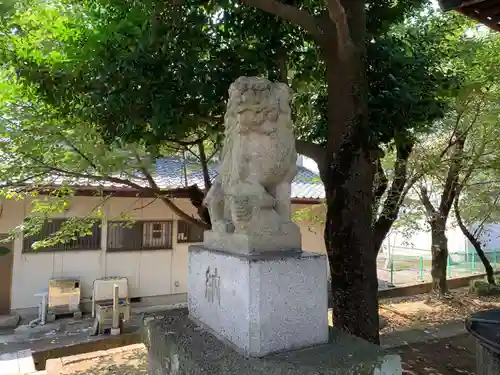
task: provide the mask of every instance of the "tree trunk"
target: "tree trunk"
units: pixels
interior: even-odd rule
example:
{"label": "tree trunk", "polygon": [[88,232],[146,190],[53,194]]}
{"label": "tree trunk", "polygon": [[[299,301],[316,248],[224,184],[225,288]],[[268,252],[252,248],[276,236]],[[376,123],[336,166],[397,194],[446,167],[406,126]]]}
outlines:
{"label": "tree trunk", "polygon": [[448,149],[452,150],[450,157],[450,162],[438,209],[435,208],[431,202],[430,197],[425,186],[421,186],[420,191],[420,198],[425,208],[431,229],[432,243],[432,268],[431,272],[432,278],[432,291],[444,295],[447,291],[447,270],[448,250],[446,232],[445,234],[447,220],[454,201],[459,191],[459,177],[462,167],[463,152],[467,135],[467,132],[458,132],[458,130],[452,140],[452,144],[451,148],[446,148],[441,155],[443,157]]}
{"label": "tree trunk", "polygon": [[324,2],[328,11],[316,16],[301,8],[288,5],[280,1],[260,0],[242,0],[242,2],[284,19],[307,30],[321,48],[322,57],[326,66],[328,93],[328,135],[324,153],[317,156],[318,147],[313,147],[313,153],[318,158],[321,178],[325,186],[327,207],[327,215],[325,225],[325,242],[331,270],[333,301],[333,323],[335,327],[374,343],[379,343],[379,332],[376,259],[371,236],[372,219],[374,168],[376,140],[370,138],[368,119],[368,83],[366,77],[366,33],[365,0],[340,0]]}
{"label": "tree trunk", "polygon": [[[400,208],[409,189],[409,185],[413,184],[408,179],[407,166],[414,144],[412,140],[405,140],[404,143],[397,143],[397,157],[394,166],[394,176],[389,190],[386,197],[381,211],[377,219],[373,225],[373,240],[374,252],[378,255],[380,249],[384,240],[398,216]],[[377,205],[380,203],[376,201]],[[380,165],[378,168],[382,168]],[[374,211],[379,208],[377,207]]]}
{"label": "tree trunk", "polygon": [[466,237],[470,241],[474,247],[485,269],[487,275],[487,279],[489,284],[495,284],[494,271],[492,267],[490,262],[482,249],[481,243],[477,239],[468,229],[464,223],[461,216],[458,203],[458,194],[454,204],[454,210],[456,219],[459,226],[462,232]]}
{"label": "tree trunk", "polygon": [[205,194],[211,187],[211,181],[208,168],[208,161],[206,156],[205,149],[203,142],[199,142],[198,144],[200,163],[201,164],[205,187],[204,188]]}
{"label": "tree trunk", "polygon": [[481,243],[469,232],[467,231],[471,236],[470,237],[464,232],[463,232],[472,244],[474,247],[485,269],[487,276],[487,280],[489,284],[495,284],[494,272],[493,267],[492,267],[490,262],[482,249]]}
{"label": "tree trunk", "polygon": [[[377,299],[378,285],[376,263],[376,255],[373,250],[371,232],[372,222],[373,188],[375,169],[375,149],[368,138],[367,85],[364,66],[365,50],[364,30],[365,26],[364,11],[364,2],[344,1],[343,4],[350,20],[351,44],[339,47],[341,51],[323,50],[327,68],[329,132],[322,179],[325,185],[327,209],[327,215],[325,225],[325,242],[330,264],[333,301],[333,323],[335,327],[374,343],[379,344],[378,297]],[[325,30],[333,41],[336,37],[336,32],[333,26]]]}
{"label": "tree trunk", "polygon": [[326,186],[327,194],[327,213],[325,229],[325,239],[330,266],[333,301],[333,322],[335,327],[375,343],[379,344],[378,303],[377,295],[378,289],[376,262],[376,255],[372,250],[372,243],[369,235],[371,224],[371,191],[372,185],[362,180],[367,180],[371,172],[371,163],[359,153],[352,164],[345,166],[350,168],[349,174],[343,184],[330,177]]}
{"label": "tree trunk", "polygon": [[447,239],[445,231],[446,225],[446,221],[438,218],[430,220],[432,242],[431,246],[432,256],[432,267],[431,271],[432,281],[432,291],[441,295],[447,294],[447,271],[448,249]]}

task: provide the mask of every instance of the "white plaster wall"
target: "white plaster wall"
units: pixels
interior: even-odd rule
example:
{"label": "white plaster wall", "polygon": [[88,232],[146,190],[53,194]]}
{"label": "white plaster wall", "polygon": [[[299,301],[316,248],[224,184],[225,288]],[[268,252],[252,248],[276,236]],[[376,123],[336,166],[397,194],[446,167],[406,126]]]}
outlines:
{"label": "white plaster wall", "polygon": [[[299,225],[302,237],[302,247],[304,251],[313,252],[315,253],[326,254],[326,249],[324,239],[324,226],[315,223],[303,222],[297,222],[298,226]],[[291,209],[295,212],[303,209],[308,207],[308,205],[302,204],[293,204]]]}
{"label": "white plaster wall", "polygon": [[[148,297],[187,293],[188,248],[190,244],[177,244],[176,215],[162,202],[158,200],[114,197],[106,200],[102,207],[105,220],[118,220],[121,212],[126,212],[136,220],[174,220],[173,231],[173,250],[162,250],[106,252],[105,248],[106,240],[105,230],[102,234],[102,250],[55,252],[22,253],[22,238],[17,238],[14,243],[14,261],[12,287],[12,309],[17,309],[35,307],[38,303],[38,298],[34,297],[35,293],[47,288],[49,279],[60,277],[76,277],[81,279],[82,287],[82,297],[87,300],[91,295],[93,281],[98,278],[108,276],[128,277],[131,297]],[[0,217],[0,233],[6,233],[22,223],[24,217],[30,213],[31,202],[27,200],[18,201],[6,200],[3,205],[3,211]],[[58,217],[85,216],[100,205],[101,199],[96,197],[75,197],[70,203],[68,212]],[[308,251],[325,253],[323,232],[303,223],[301,230],[303,237],[303,248]],[[186,212],[195,215],[195,210],[188,200],[176,199],[175,203]],[[298,206],[294,209],[304,208]]]}
{"label": "white plaster wall", "polygon": [[[492,252],[495,248],[500,255],[500,224],[490,224],[486,225],[484,229],[479,237],[479,239],[483,245],[484,251]],[[470,242],[468,246],[469,251],[474,251],[474,248]]]}
{"label": "white plaster wall", "polygon": [[[392,231],[386,238],[382,246],[382,252],[386,252],[388,244],[391,248],[392,254],[406,256],[413,256],[417,257],[422,256],[426,256],[431,257],[431,252],[432,238],[430,230],[424,230],[425,227],[422,222],[422,230],[415,231],[409,234],[404,234],[395,230]],[[451,219],[446,230],[446,234],[448,241],[448,247],[450,254],[461,254],[465,253],[469,242],[463,234],[459,227]]]}

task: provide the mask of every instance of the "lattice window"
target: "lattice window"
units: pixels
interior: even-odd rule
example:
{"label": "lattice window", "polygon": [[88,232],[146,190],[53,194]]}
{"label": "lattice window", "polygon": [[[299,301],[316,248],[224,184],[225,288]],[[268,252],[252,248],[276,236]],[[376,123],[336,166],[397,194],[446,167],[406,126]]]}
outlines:
{"label": "lattice window", "polygon": [[177,232],[177,243],[198,243],[203,242],[203,236],[204,230],[198,226],[185,221],[179,220],[177,224],[178,225]]}
{"label": "lattice window", "polygon": [[48,219],[44,224],[42,230],[38,234],[24,238],[23,248],[23,252],[54,251],[88,250],[97,250],[101,248],[101,229],[99,221],[94,223],[92,227],[92,234],[88,236],[77,236],[77,238],[64,243],[58,243],[50,247],[35,249],[37,250],[32,249],[32,245],[36,242],[45,239],[54,233],[60,231],[62,226],[68,219]]}
{"label": "lattice window", "polygon": [[172,221],[157,221],[153,222],[147,221],[136,221],[131,225],[125,222],[112,222],[108,223],[107,246],[108,251],[146,250],[172,249]]}

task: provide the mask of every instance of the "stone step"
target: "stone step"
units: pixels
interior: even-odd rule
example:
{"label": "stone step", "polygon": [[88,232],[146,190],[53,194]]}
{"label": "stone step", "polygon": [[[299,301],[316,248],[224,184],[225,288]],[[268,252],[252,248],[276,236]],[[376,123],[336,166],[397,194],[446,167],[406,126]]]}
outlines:
{"label": "stone step", "polygon": [[26,349],[11,353],[7,353],[0,355],[0,375],[23,375],[32,374],[36,372],[35,367],[34,360],[30,349]]}

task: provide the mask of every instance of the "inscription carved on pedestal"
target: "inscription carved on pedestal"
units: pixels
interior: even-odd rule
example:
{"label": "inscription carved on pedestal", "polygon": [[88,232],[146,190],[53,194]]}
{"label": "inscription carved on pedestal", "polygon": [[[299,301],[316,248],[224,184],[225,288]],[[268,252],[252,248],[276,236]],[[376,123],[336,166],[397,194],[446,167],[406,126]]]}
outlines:
{"label": "inscription carved on pedestal", "polygon": [[220,307],[220,278],[217,268],[214,268],[213,273],[209,265],[206,271],[205,276],[206,274],[205,289],[205,297],[208,301],[212,303],[217,303]]}

